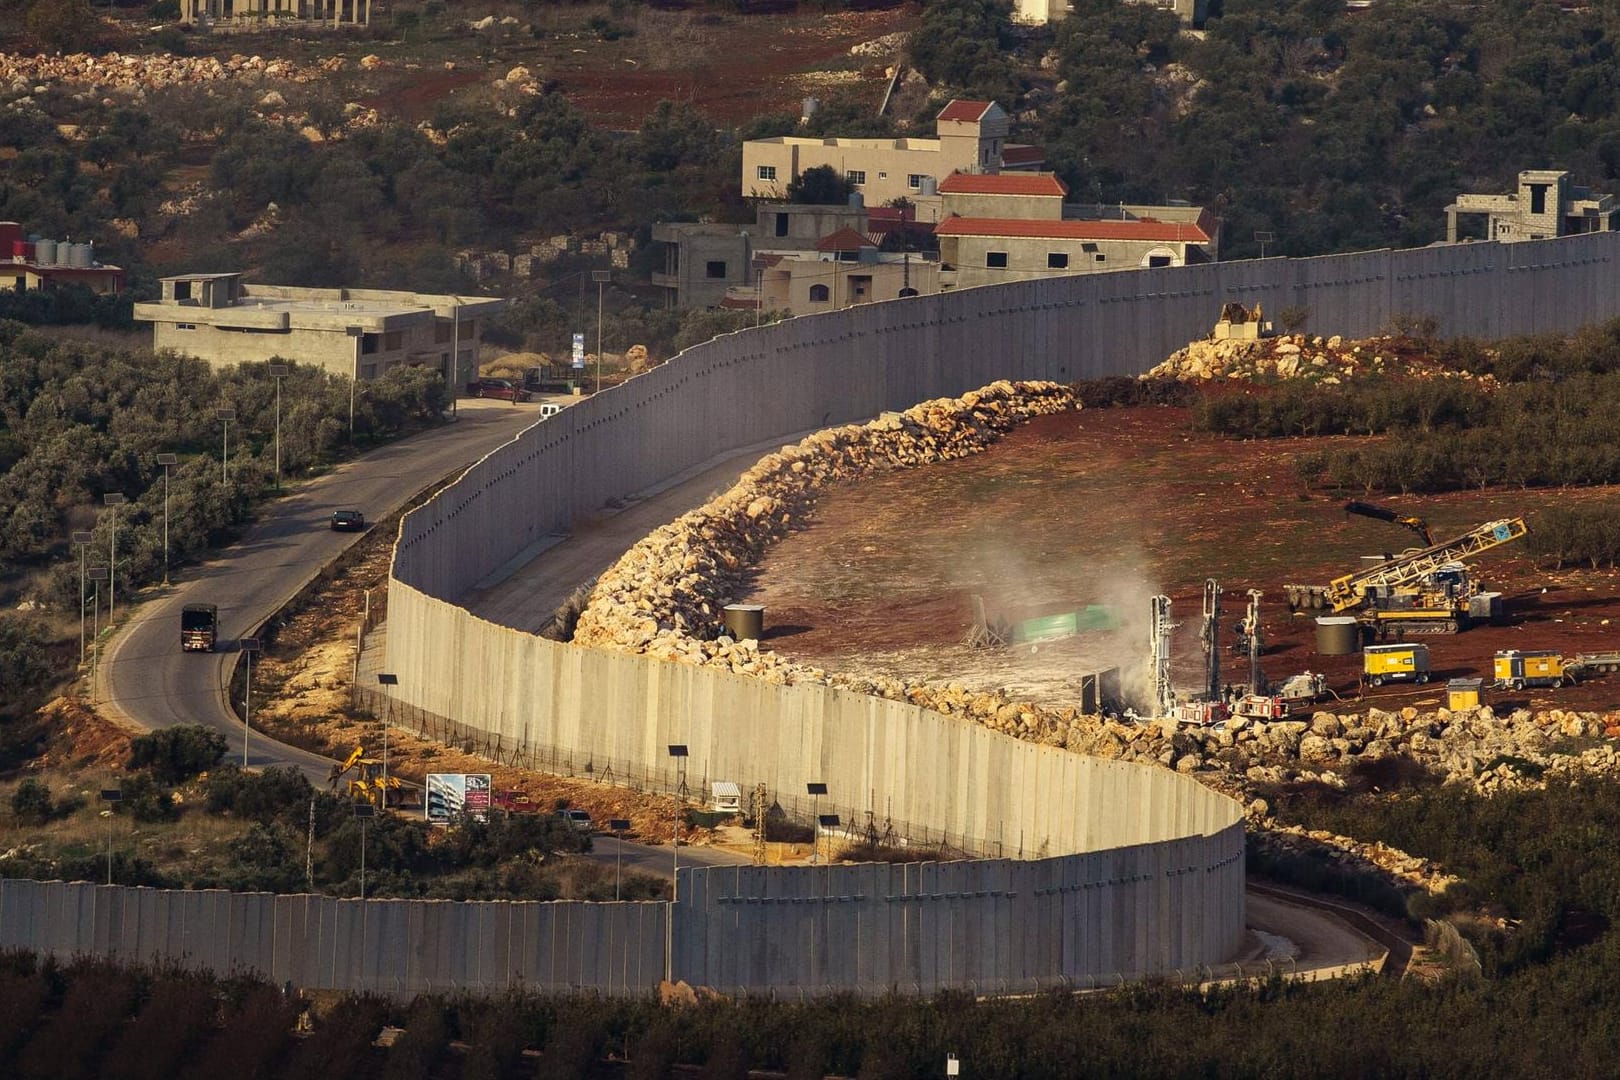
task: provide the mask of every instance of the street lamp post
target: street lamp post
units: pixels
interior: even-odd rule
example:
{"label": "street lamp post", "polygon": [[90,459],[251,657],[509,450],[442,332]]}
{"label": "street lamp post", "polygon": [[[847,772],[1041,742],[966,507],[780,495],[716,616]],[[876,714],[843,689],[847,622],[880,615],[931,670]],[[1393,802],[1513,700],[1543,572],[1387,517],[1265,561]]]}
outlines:
{"label": "street lamp post", "polygon": [[91,698],[93,702],[96,696],[95,687],[96,670],[100,651],[99,630],[99,600],[100,582],[108,580],[109,572],[107,567],[91,567],[88,571],[89,578],[95,585],[92,607],[92,643],[90,676]]}
{"label": "street lamp post", "polygon": [[807,782],[807,792],[813,799],[812,823],[817,827],[813,833],[813,847],[811,860],[812,864],[819,859],[819,798],[827,793],[828,789],[825,782]]}
{"label": "street lamp post", "polygon": [[72,533],[72,542],[79,550],[80,586],[79,608],[80,612],[80,653],[79,664],[82,669],[84,664],[86,648],[84,618],[85,580],[85,551],[94,539],[93,532],[78,530]]}
{"label": "street lamp post", "polygon": [[288,373],[288,365],[272,363],[268,365],[268,373],[275,382],[276,387],[274,452],[276,485],[279,491],[281,481],[281,454],[280,441],[281,397],[282,381]]}
{"label": "street lamp post", "polygon": [[164,545],[163,568],[163,584],[169,585],[169,468],[178,464],[177,454],[169,453],[159,453],[156,458],[157,463],[163,468],[164,488]]}
{"label": "street lamp post", "polygon": [[[388,778],[388,752],[389,718],[385,712],[382,727],[383,745],[382,768],[382,785],[380,789],[381,802],[385,810],[387,806]],[[396,673],[378,673],[377,677],[379,685],[386,686],[397,686],[399,681]]]}
{"label": "street lamp post", "polygon": [[615,901],[620,900],[620,874],[622,862],[622,851],[623,833],[630,828],[631,822],[627,819],[610,819],[608,825],[619,844],[616,848],[615,871]]}
{"label": "street lamp post", "polygon": [[113,885],[113,818],[116,807],[121,801],[121,789],[113,788],[109,789],[101,789],[99,795],[101,801],[108,804],[108,808],[100,812],[108,820],[107,870],[107,885]]}
{"label": "street lamp post", "polygon": [[365,867],[366,845],[366,830],[367,822],[375,816],[375,808],[369,803],[356,801],[353,805],[353,816],[360,820],[362,839],[360,866],[360,900],[365,900]]}
{"label": "street lamp post", "polygon": [[111,547],[109,563],[109,626],[114,621],[116,601],[116,542],[118,518],[118,507],[126,501],[125,496],[117,491],[104,494],[104,504],[112,510]]}
{"label": "street lamp post", "polygon": [[348,326],[345,333],[354,341],[353,364],[349,402],[349,443],[353,447],[355,431],[355,409],[356,389],[359,377],[359,364],[364,334],[363,326]]}
{"label": "street lamp post", "polygon": [[450,369],[450,384],[448,388],[450,396],[452,418],[459,418],[458,407],[459,392],[461,385],[461,376],[459,360],[459,296],[452,296],[452,349]]}
{"label": "street lamp post", "polygon": [[592,278],[598,285],[597,349],[595,390],[599,393],[601,388],[603,337],[603,289],[605,284],[611,280],[611,271],[605,270],[596,270],[591,273]]}
{"label": "street lamp post", "polygon": [[234,408],[217,408],[215,412],[216,418],[222,422],[223,427],[222,450],[222,482],[228,485],[229,481],[228,466],[228,431],[229,423],[237,417]]}
{"label": "street lamp post", "polygon": [[248,766],[251,707],[252,669],[252,655],[261,648],[260,638],[241,638],[239,642],[239,650],[246,654],[246,686],[244,702],[244,729],[242,766],[245,770]]}
{"label": "street lamp post", "polygon": [[[674,834],[672,846],[672,906],[666,921],[665,982],[672,982],[673,934],[674,912],[673,905],[678,902],[678,853],[680,820],[684,807],[678,800],[674,821]],[[689,756],[687,744],[668,744],[669,756],[676,761],[679,771],[684,778],[685,759]]]}

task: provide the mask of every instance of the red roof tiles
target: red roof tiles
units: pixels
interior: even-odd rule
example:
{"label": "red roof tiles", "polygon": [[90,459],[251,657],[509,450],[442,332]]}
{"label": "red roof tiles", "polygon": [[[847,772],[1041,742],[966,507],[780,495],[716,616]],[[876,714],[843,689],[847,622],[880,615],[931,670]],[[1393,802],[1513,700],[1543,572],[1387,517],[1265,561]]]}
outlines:
{"label": "red roof tiles", "polygon": [[943,121],[971,122],[980,120],[994,103],[982,101],[953,100],[939,113],[937,119]]}
{"label": "red roof tiles", "polygon": [[1069,189],[1052,173],[1007,173],[992,175],[954,173],[940,182],[938,189],[941,194],[967,194],[1021,196],[1052,196],[1061,198]]}

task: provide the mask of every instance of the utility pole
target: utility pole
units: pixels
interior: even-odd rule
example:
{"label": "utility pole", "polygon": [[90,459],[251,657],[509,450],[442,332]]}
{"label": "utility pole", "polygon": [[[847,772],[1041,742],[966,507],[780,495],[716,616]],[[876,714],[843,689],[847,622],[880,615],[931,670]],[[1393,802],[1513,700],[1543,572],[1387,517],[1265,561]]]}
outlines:
{"label": "utility pole", "polygon": [[288,373],[288,366],[284,364],[277,364],[273,363],[268,365],[268,372],[274,381],[276,385],[274,450],[276,487],[279,491],[281,484],[281,456],[280,437],[281,415],[281,396],[282,382]]}
{"label": "utility pole", "polygon": [[163,584],[170,584],[169,570],[169,468],[178,464],[177,454],[169,453],[158,453],[156,461],[163,468],[164,488],[164,537]]}
{"label": "utility pole", "polygon": [[122,493],[111,492],[104,495],[104,504],[112,510],[111,548],[109,564],[109,626],[113,623],[115,617],[116,595],[116,542],[118,518],[118,507],[127,501]]}
{"label": "utility pole", "polygon": [[591,273],[592,278],[598,285],[598,302],[596,368],[595,390],[598,394],[601,389],[603,350],[603,291],[605,283],[611,280],[611,271],[598,270]]}
{"label": "utility pole", "polygon": [[259,638],[242,638],[239,642],[239,650],[246,654],[246,687],[244,703],[244,729],[242,767],[246,770],[249,760],[249,742],[251,713],[252,659],[253,654],[260,649],[261,645]]}
{"label": "utility pole", "polygon": [[222,483],[229,485],[228,462],[228,433],[229,423],[237,417],[234,408],[217,408],[215,411],[217,419],[221,421],[223,426],[222,449]]}
{"label": "utility pole", "polygon": [[93,532],[78,530],[72,533],[72,541],[79,550],[80,590],[79,602],[80,624],[80,648],[79,667],[83,667],[85,662],[86,648],[84,605],[86,585],[85,558],[86,549],[94,540]]}

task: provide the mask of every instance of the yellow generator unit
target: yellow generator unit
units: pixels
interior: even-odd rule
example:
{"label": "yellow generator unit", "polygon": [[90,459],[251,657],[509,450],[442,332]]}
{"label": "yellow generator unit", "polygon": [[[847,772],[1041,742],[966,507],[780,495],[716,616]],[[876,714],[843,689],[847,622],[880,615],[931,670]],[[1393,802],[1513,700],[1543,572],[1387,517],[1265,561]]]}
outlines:
{"label": "yellow generator unit", "polygon": [[1369,645],[1364,650],[1364,676],[1370,685],[1379,686],[1386,682],[1397,682],[1401,681],[1424,683],[1428,682],[1430,667],[1428,647],[1421,644],[1401,643],[1403,644]]}
{"label": "yellow generator unit", "polygon": [[1475,678],[1451,679],[1447,685],[1447,708],[1454,713],[1478,708],[1481,704],[1481,693],[1483,680]]}
{"label": "yellow generator unit", "polygon": [[1563,684],[1567,678],[1562,654],[1549,650],[1532,651],[1506,650],[1497,652],[1494,657],[1494,677],[1496,687],[1522,690],[1528,687],[1555,687]]}

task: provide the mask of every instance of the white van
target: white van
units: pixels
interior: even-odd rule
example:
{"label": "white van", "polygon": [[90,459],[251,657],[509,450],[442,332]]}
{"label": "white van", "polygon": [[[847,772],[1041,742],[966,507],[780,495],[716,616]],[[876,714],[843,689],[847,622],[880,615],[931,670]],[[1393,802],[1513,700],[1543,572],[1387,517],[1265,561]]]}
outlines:
{"label": "white van", "polygon": [[564,407],[560,404],[553,402],[546,402],[541,404],[540,409],[540,415],[542,419],[553,416],[561,412]]}

